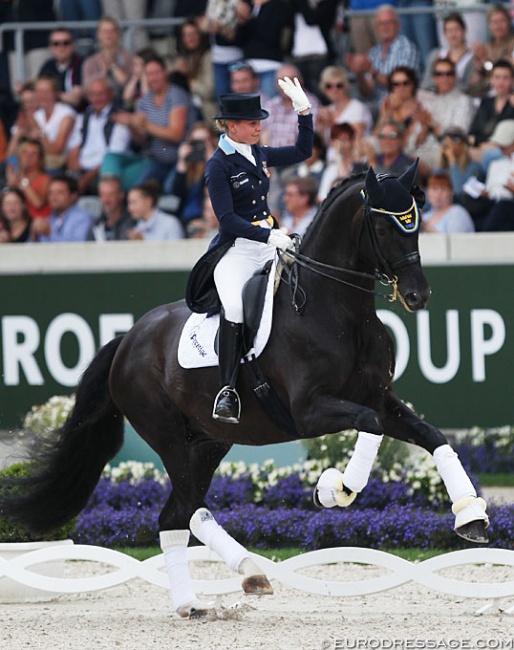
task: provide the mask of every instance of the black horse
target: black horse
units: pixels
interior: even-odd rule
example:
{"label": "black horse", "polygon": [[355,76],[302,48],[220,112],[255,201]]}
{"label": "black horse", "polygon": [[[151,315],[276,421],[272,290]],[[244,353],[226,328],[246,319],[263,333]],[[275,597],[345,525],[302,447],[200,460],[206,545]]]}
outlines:
{"label": "black horse", "polygon": [[[423,309],[431,293],[418,254],[419,213],[413,196],[416,165],[399,177],[376,177],[373,171],[346,180],[331,192],[308,230],[292,265],[299,272],[294,287],[301,287],[306,300],[301,310],[292,309],[291,279],[280,284],[273,303],[273,322],[270,338],[258,362],[291,418],[299,438],[309,438],[353,428],[378,442],[370,458],[363,450],[364,468],[354,486],[345,484],[345,475],[330,469],[321,477],[314,495],[319,506],[347,505],[366,482],[382,434],[418,445],[432,453],[453,502],[457,533],[474,542],[484,542],[488,522],[483,500],[478,498],[457,457],[440,431],[423,421],[397,397],[391,386],[394,369],[393,342],[375,313],[375,279],[387,279],[408,311]],[[116,338],[101,349],[86,370],[77,389],[75,408],[49,448],[36,455],[37,473],[26,481],[21,491],[0,503],[0,511],[28,524],[35,531],[49,530],[74,516],[85,506],[107,462],[117,453],[123,441],[124,416],[161,458],[174,488],[159,517],[161,544],[166,558],[175,608],[181,616],[202,615],[211,605],[197,600],[191,589],[185,553],[191,531],[243,575],[243,588],[250,593],[269,593],[272,588],[245,550],[217,524],[203,502],[216,469],[233,444],[261,445],[291,440],[291,435],[268,419],[251,389],[248,370],[243,366],[238,386],[243,407],[239,426],[212,420],[211,411],[218,384],[218,368],[183,369],[176,360],[179,337],[190,312],[184,301],[160,306],[143,316],[126,335]],[[359,443],[353,456],[359,461]]]}

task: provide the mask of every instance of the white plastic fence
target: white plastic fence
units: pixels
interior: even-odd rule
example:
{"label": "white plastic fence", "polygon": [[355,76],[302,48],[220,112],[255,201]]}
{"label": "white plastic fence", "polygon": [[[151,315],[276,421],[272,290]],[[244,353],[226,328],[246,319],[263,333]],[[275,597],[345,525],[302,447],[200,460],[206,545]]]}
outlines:
{"label": "white plastic fence", "polygon": [[[495,600],[514,597],[514,580],[498,583],[470,582],[448,578],[437,574],[443,569],[468,565],[498,565],[514,567],[514,551],[484,548],[455,551],[415,563],[378,550],[354,547],[340,547],[309,552],[278,562],[256,555],[255,559],[270,579],[299,590],[317,595],[342,597],[366,595],[388,590],[413,581],[439,592],[460,597]],[[0,577],[7,577],[14,581],[36,589],[57,593],[75,593],[96,591],[113,587],[137,578],[163,588],[168,589],[168,579],[162,554],[143,561],[136,560],[120,552],[96,546],[80,545],[50,547],[26,553],[10,560],[0,559]],[[331,563],[356,563],[381,567],[389,570],[385,575],[364,580],[342,582],[310,577],[297,573],[301,570]],[[70,578],[57,578],[40,575],[29,569],[34,565],[57,560],[78,560],[102,563],[118,569],[92,577]],[[193,581],[193,587],[197,593],[207,595],[218,595],[241,591],[241,576],[231,578]],[[200,561],[220,562],[219,557],[203,546],[188,548],[188,557],[191,562]],[[514,611],[512,606],[507,612]]]}

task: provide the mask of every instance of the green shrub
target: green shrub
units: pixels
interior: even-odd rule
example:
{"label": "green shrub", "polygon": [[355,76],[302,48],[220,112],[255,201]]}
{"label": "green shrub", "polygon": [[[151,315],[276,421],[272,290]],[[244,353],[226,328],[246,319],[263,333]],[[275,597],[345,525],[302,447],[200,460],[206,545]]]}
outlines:
{"label": "green shrub", "polygon": [[[30,532],[24,525],[6,517],[0,515],[0,542],[22,542],[45,541],[51,541],[67,539],[75,528],[76,522],[76,518],[64,525],[46,533],[37,535]],[[29,474],[30,462],[21,462],[12,465],[0,472],[0,498],[2,498],[10,493],[19,490],[20,488],[9,482],[13,479],[17,479],[25,477]]]}

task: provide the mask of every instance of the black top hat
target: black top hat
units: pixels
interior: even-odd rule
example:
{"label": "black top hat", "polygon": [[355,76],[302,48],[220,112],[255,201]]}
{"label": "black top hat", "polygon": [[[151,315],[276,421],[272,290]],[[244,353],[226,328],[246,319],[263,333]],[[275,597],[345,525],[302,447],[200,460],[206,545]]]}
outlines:
{"label": "black top hat", "polygon": [[262,120],[269,117],[269,112],[261,108],[260,101],[260,94],[255,94],[236,93],[221,95],[219,100],[220,108],[220,113],[213,118],[216,119],[249,120]]}

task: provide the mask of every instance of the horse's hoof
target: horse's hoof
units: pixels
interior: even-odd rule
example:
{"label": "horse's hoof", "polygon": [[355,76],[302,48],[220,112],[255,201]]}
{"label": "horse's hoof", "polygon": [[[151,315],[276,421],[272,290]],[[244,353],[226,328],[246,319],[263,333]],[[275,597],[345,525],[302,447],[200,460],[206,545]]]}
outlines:
{"label": "horse's hoof", "polygon": [[214,612],[214,602],[195,600],[180,607],[176,610],[178,615],[183,618],[187,618],[191,620],[205,618]]}
{"label": "horse's hoof", "polygon": [[486,532],[486,521],[482,519],[476,520],[463,525],[455,529],[457,534],[468,541],[479,544],[485,544],[489,542]]}
{"label": "horse's hoof", "polygon": [[271,595],[274,593],[271,585],[269,581],[265,575],[253,575],[247,577],[243,579],[242,584],[243,589],[246,595]]}
{"label": "horse's hoof", "polygon": [[337,468],[327,468],[320,476],[313,493],[313,500],[315,505],[320,508],[347,507],[352,504],[358,494],[350,490],[343,482],[343,475]]}

